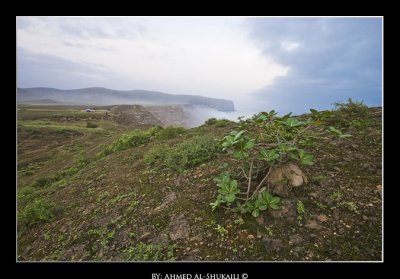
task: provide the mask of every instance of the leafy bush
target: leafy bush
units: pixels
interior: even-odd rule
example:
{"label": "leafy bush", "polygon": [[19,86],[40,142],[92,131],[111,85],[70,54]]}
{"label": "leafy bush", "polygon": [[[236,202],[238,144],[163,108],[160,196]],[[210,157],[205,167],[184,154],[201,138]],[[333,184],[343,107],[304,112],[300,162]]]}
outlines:
{"label": "leafy bush", "polygon": [[[268,192],[269,187],[262,187],[268,180],[269,175],[274,166],[282,164],[289,161],[293,161],[301,165],[312,165],[314,161],[314,156],[304,149],[309,145],[313,144],[313,138],[310,132],[317,121],[321,122],[326,118],[331,117],[330,113],[319,112],[312,109],[312,116],[306,120],[300,120],[288,114],[278,118],[276,111],[264,112],[254,115],[251,119],[245,120],[241,120],[239,124],[240,131],[232,131],[229,135],[225,136],[222,142],[222,150],[228,152],[239,165],[240,172],[233,174],[236,179],[232,179],[229,173],[222,173],[219,178],[214,179],[217,181],[218,192],[216,201],[210,204],[213,210],[220,206],[238,212],[244,213],[249,212],[255,217],[259,216],[260,211],[279,208],[280,198],[274,197]],[[259,173],[263,173],[263,178],[259,181],[255,181]],[[334,134],[343,137],[346,135],[340,134]],[[254,190],[253,184],[257,185]]]}
{"label": "leafy bush", "polygon": [[216,127],[225,127],[229,125],[232,121],[226,119],[222,119],[210,118],[205,123],[205,125],[210,126],[214,125]]}
{"label": "leafy bush", "polygon": [[370,122],[368,118],[370,117],[370,112],[367,106],[361,101],[353,101],[350,97],[346,103],[342,103],[340,102],[334,103],[336,111],[337,111],[340,117],[338,124],[343,127],[350,127],[348,126],[357,127],[364,127],[369,126]]}
{"label": "leafy bush", "polygon": [[205,125],[215,125],[213,124],[217,123],[217,119],[215,118],[209,118],[209,119],[205,121]]}
{"label": "leafy bush", "polygon": [[122,151],[132,147],[135,147],[144,144],[148,143],[150,141],[151,131],[149,132],[145,132],[136,130],[132,131],[132,132],[124,134],[112,143],[110,145],[106,145],[101,153],[101,155],[107,155],[118,151]]}
{"label": "leafy bush", "polygon": [[30,226],[51,220],[54,216],[53,211],[54,205],[42,198],[37,198],[32,202],[27,205],[19,212],[18,217],[18,223],[23,226]]}
{"label": "leafy bush", "polygon": [[99,126],[91,122],[87,122],[86,128],[96,128]]}
{"label": "leafy bush", "polygon": [[160,140],[164,140],[174,138],[179,135],[183,134],[186,130],[184,128],[180,127],[168,127],[164,129],[160,129],[156,134],[155,132],[155,138]]}
{"label": "leafy bush", "polygon": [[152,149],[145,155],[144,159],[147,164],[159,169],[169,169],[177,171],[181,171],[195,166],[199,164],[213,159],[219,153],[218,143],[215,139],[207,136],[195,137],[172,147],[159,147]]}

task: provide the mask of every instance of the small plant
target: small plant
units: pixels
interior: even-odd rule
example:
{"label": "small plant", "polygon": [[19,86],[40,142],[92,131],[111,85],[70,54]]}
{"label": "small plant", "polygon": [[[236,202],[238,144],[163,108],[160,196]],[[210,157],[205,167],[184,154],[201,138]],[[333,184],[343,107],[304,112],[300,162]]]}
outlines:
{"label": "small plant", "polygon": [[327,133],[328,132],[339,137],[340,138],[345,138],[353,136],[349,134],[344,134],[338,129],[332,126],[331,126],[327,129]]}
{"label": "small plant", "polygon": [[33,202],[29,203],[19,212],[18,217],[19,224],[26,226],[31,226],[51,220],[54,216],[53,210],[54,208],[54,204],[49,202],[43,198],[36,198]]}
{"label": "small plant", "polygon": [[267,234],[267,235],[271,237],[274,236],[272,229],[269,227],[266,228]]}
{"label": "small plant", "polygon": [[319,202],[316,202],[316,206],[321,209],[325,209],[329,206],[323,204]]}
{"label": "small plant", "polygon": [[215,229],[220,235],[223,240],[225,239],[225,236],[228,232],[224,227],[218,224],[215,228]]}
{"label": "small plant", "polygon": [[303,219],[305,211],[305,208],[303,202],[299,200],[300,201],[297,201],[296,209],[297,211],[298,216],[297,218],[300,222]]}
{"label": "small plant", "polygon": [[353,202],[347,202],[345,201],[338,204],[341,206],[343,206],[348,208],[349,210],[358,214],[360,214],[360,211],[359,213],[357,205]]}
{"label": "small plant", "polygon": [[244,224],[244,222],[243,218],[240,217],[240,218],[234,220],[234,224],[239,226]]}
{"label": "small plant", "polygon": [[[221,144],[222,150],[228,152],[239,165],[240,172],[232,175],[234,179],[228,175],[223,173],[217,181],[218,193],[216,200],[210,204],[213,210],[220,206],[241,213],[249,212],[255,217],[259,216],[260,211],[279,208],[280,199],[272,196],[269,192],[268,178],[274,167],[290,161],[300,163],[298,164],[308,166],[313,164],[315,159],[313,155],[303,148],[314,143],[310,134],[313,125],[316,121],[311,117],[306,120],[300,120],[288,114],[278,118],[276,111],[258,113],[250,119],[245,120],[241,119],[239,124],[240,130],[232,131],[224,137]],[[255,181],[260,172],[265,173],[261,181]],[[321,118],[322,114],[313,118]]]}
{"label": "small plant", "polygon": [[174,261],[175,259],[174,254],[174,250],[175,246],[171,245],[164,249],[159,245],[155,244],[147,244],[140,241],[136,246],[132,246],[128,248],[125,252],[127,256],[127,260],[138,261],[160,261],[164,260],[169,261]]}
{"label": "small plant", "polygon": [[332,193],[330,197],[332,201],[333,200],[340,200],[342,197],[342,193],[340,191],[336,191]]}

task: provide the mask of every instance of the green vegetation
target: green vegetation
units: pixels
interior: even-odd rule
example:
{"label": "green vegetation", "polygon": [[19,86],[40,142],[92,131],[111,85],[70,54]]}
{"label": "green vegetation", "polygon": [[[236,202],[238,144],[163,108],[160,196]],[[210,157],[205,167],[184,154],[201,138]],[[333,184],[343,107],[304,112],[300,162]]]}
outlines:
{"label": "green vegetation", "polygon": [[148,143],[152,134],[151,133],[137,130],[134,130],[134,131],[124,134],[116,140],[111,144],[110,145],[106,145],[103,150],[100,154],[100,156],[105,156],[118,151],[122,151],[132,147],[135,147],[144,144]]}
{"label": "green vegetation", "polygon": [[139,242],[136,246],[132,246],[128,248],[125,252],[127,255],[127,260],[134,261],[175,261],[174,252],[175,246],[171,245],[164,249],[160,245],[149,243],[151,244],[142,243],[144,242]]}
{"label": "green vegetation", "polygon": [[208,161],[214,159],[219,152],[218,147],[218,141],[209,136],[198,136],[171,147],[166,146],[153,148],[144,157],[145,162],[153,168],[156,168],[160,170],[170,169],[176,171],[182,171]]}
{"label": "green vegetation", "polygon": [[86,128],[96,128],[99,126],[91,122],[87,122]]}
{"label": "green vegetation", "polygon": [[155,138],[159,140],[165,140],[174,138],[180,135],[185,133],[186,130],[184,128],[180,127],[168,127],[166,128],[162,128],[157,132],[155,134]]}
{"label": "green vegetation", "polygon": [[146,131],[135,130],[124,134],[117,139],[112,144],[104,146],[103,151],[99,153],[99,156],[102,157],[112,153],[125,150],[130,148],[149,143],[153,138],[160,140],[164,140],[174,138],[179,135],[184,133],[186,129],[179,127],[169,127],[164,129],[160,126],[156,126]]}
{"label": "green vegetation", "polygon": [[297,219],[300,221],[303,219],[305,211],[305,209],[304,205],[302,201],[298,200],[296,204],[296,210],[298,215]]}
{"label": "green vegetation", "polygon": [[338,102],[334,104],[336,110],[340,116],[338,120],[338,124],[343,127],[365,127],[370,125],[370,111],[366,105],[361,101],[353,101],[350,97],[346,103]]}
{"label": "green vegetation", "polygon": [[224,240],[226,235],[228,232],[224,227],[218,224],[217,225],[215,228],[215,229],[220,235],[222,239],[223,240]]}
{"label": "green vegetation", "polygon": [[55,205],[42,198],[37,198],[26,206],[19,212],[18,217],[19,225],[24,226],[30,226],[51,220],[54,216],[53,210]]}
{"label": "green vegetation", "polygon": [[204,125],[209,126],[213,126],[217,128],[226,127],[230,124],[234,122],[231,121],[226,119],[221,119],[211,118],[207,120]]}
{"label": "green vegetation", "polygon": [[[281,164],[289,161],[293,161],[303,165],[312,165],[314,161],[314,156],[302,148],[313,143],[312,137],[310,136],[309,132],[317,120],[321,121],[326,115],[314,115],[314,119],[309,117],[305,122],[293,117],[288,114],[282,117],[277,117],[277,112],[273,111],[260,113],[245,121],[241,120],[239,125],[241,129],[240,131],[233,131],[228,135],[224,137],[222,144],[222,150],[227,152],[239,163],[241,172],[233,174],[237,179],[231,179],[229,173],[222,173],[217,180],[218,193],[216,201],[211,204],[213,210],[225,203],[228,207],[235,203],[234,211],[243,213],[249,212],[255,217],[259,216],[260,211],[270,209],[278,209],[280,201],[279,197],[272,197],[265,187],[262,187],[267,180],[274,165]],[[255,181],[258,173],[265,170],[268,170],[261,181]],[[258,186],[254,189],[250,186],[255,182]],[[243,180],[247,183],[238,183]]]}

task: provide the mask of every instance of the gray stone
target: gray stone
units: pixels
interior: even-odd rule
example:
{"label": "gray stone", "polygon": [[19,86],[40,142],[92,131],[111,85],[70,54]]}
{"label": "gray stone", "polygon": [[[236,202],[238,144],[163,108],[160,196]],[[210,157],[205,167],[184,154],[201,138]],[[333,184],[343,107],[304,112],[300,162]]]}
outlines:
{"label": "gray stone", "polygon": [[297,235],[297,234],[295,235],[291,235],[289,238],[289,244],[292,245],[296,245],[301,243],[305,240],[299,236],[301,235]]}
{"label": "gray stone", "polygon": [[292,163],[286,163],[279,166],[274,167],[271,171],[268,180],[271,185],[275,185],[285,180],[288,180],[290,185],[294,187],[298,187],[308,182],[308,180],[304,173],[302,171],[296,164]]}
{"label": "gray stone", "polygon": [[314,220],[310,220],[310,222],[309,220],[305,226],[306,228],[318,230],[322,229],[323,227]]}
{"label": "gray stone", "polygon": [[271,251],[278,251],[282,249],[283,244],[282,240],[278,239],[271,239],[267,237],[264,237],[263,241],[266,251],[270,252]]}
{"label": "gray stone", "polygon": [[175,193],[172,192],[164,198],[163,203],[154,209],[154,213],[156,213],[160,212],[165,208],[169,206],[169,205],[173,203],[173,202],[176,198],[176,197]]}
{"label": "gray stone", "polygon": [[282,197],[289,197],[289,194],[292,188],[288,183],[277,183],[271,187],[271,190],[272,194]]}
{"label": "gray stone", "polygon": [[267,211],[270,216],[274,218],[283,218],[292,217],[296,216],[296,205],[294,200],[284,199],[282,199],[282,202],[279,210],[269,210]]}
{"label": "gray stone", "polygon": [[184,239],[188,239],[190,234],[190,227],[183,213],[180,215],[171,217],[171,221],[169,225],[169,235],[172,241],[180,240]]}

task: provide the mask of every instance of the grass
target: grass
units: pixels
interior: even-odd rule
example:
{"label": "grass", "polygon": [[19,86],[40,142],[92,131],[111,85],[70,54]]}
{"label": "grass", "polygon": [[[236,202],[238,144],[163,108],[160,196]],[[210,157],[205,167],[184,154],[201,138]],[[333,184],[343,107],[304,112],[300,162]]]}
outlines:
{"label": "grass", "polygon": [[25,226],[29,227],[37,224],[49,221],[54,217],[53,211],[54,207],[54,204],[49,202],[43,198],[37,198],[26,206],[19,212],[18,217],[19,225]]}
{"label": "grass", "polygon": [[126,259],[130,261],[175,261],[174,252],[174,246],[170,245],[164,249],[161,245],[153,244],[154,243],[147,244],[140,241],[136,246],[132,246],[125,250],[126,254]]}
{"label": "grass", "polygon": [[144,159],[147,164],[158,169],[168,169],[178,171],[182,171],[213,159],[219,152],[219,147],[218,142],[213,137],[205,136],[198,136],[171,147],[166,146],[153,148],[145,154]]}

